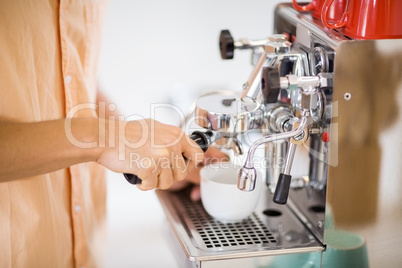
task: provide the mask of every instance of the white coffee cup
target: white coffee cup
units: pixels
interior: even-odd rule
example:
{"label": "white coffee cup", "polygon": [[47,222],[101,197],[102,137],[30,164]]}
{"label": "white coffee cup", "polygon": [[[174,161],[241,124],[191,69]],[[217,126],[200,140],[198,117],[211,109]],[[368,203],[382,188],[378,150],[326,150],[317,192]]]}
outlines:
{"label": "white coffee cup", "polygon": [[262,187],[261,182],[261,174],[257,171],[257,178],[255,190],[248,192],[239,190],[237,186],[237,180],[239,171],[241,167],[227,162],[225,163],[216,163],[202,168],[200,172],[201,180],[201,199],[204,207],[208,214],[220,221],[228,223],[229,222],[238,222],[250,216],[254,210],[258,202],[260,192]]}

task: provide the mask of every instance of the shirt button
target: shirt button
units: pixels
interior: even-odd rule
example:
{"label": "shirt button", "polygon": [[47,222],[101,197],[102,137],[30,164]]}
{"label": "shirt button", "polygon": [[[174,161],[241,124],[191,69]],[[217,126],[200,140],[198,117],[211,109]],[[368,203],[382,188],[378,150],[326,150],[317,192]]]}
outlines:
{"label": "shirt button", "polygon": [[70,83],[72,79],[71,75],[66,75],[65,77],[65,81],[68,85]]}
{"label": "shirt button", "polygon": [[80,204],[79,206],[78,204],[74,206],[74,208],[75,212],[79,213],[81,210]]}

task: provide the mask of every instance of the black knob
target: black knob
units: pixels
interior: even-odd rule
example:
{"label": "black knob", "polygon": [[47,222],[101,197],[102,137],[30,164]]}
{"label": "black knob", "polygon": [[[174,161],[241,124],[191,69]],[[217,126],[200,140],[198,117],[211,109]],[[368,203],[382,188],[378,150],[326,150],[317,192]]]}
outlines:
{"label": "black knob", "polygon": [[278,180],[274,194],[273,200],[275,203],[283,205],[287,203],[291,181],[291,175],[289,175],[281,173],[279,176]]}
{"label": "black knob", "polygon": [[222,30],[220,34],[219,41],[219,47],[222,60],[223,59],[233,59],[234,55],[234,48],[235,50],[234,44],[234,40],[229,30]]}
{"label": "black knob", "polygon": [[280,91],[280,78],[278,68],[274,66],[271,66],[267,67],[263,67],[262,72],[261,84],[261,88],[265,103],[273,103],[277,102]]}
{"label": "black knob", "polygon": [[[189,137],[196,142],[199,147],[205,152],[208,148],[211,143],[211,138],[213,134],[211,131],[202,132],[200,131],[194,131]],[[128,173],[123,174],[127,181],[132,184],[141,184],[142,181],[137,175]]]}

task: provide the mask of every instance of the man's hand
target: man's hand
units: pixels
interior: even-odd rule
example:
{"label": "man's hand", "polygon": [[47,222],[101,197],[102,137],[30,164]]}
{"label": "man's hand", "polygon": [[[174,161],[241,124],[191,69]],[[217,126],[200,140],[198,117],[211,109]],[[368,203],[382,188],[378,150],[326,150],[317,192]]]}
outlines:
{"label": "man's hand", "polygon": [[[127,122],[117,122],[116,131],[110,131],[111,127],[109,125],[109,143],[104,149],[97,160],[98,163],[113,171],[124,173],[131,173],[136,175],[142,179],[142,184],[137,186],[142,190],[148,190],[156,188],[163,189],[167,189],[172,186],[174,181],[180,181],[184,180],[187,174],[188,170],[194,169],[199,163],[203,161],[204,154],[197,144],[193,141],[179,128],[174,126],[163,124],[154,120],[149,119]],[[115,141],[114,146],[110,146],[110,141]]]}

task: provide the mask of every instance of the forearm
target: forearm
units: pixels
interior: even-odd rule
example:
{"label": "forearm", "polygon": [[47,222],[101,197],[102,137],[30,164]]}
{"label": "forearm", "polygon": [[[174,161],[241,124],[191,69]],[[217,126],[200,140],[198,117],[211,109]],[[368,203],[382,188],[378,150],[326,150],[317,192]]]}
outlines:
{"label": "forearm", "polygon": [[22,123],[0,122],[0,182],[8,181],[29,176],[33,176],[50,172],[71,166],[79,163],[91,161],[96,161],[101,152],[97,145],[98,141],[98,119],[90,118],[84,119],[64,119],[31,123]]}
{"label": "forearm", "polygon": [[[194,141],[185,136],[184,132],[177,127],[166,125],[150,119],[132,121],[128,122],[91,118],[75,118],[31,123],[20,123],[0,122],[0,182],[10,181],[15,179],[47,173],[84,162],[94,161],[115,172],[136,174],[142,179],[142,183],[139,187],[143,190],[147,190],[156,188],[165,189],[169,188],[175,180],[183,180],[187,172],[187,167],[195,166],[202,160],[203,152]],[[186,166],[183,155],[189,160]]]}

